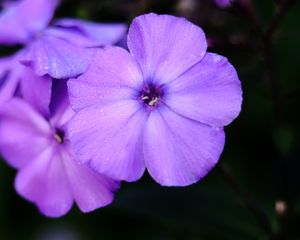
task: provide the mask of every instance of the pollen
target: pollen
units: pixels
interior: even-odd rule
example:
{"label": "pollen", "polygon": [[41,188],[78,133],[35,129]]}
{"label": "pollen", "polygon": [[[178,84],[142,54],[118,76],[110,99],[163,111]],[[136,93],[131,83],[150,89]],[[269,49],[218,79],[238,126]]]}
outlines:
{"label": "pollen", "polygon": [[54,139],[55,139],[57,143],[62,144],[64,143],[64,132],[58,129],[56,129],[56,131],[54,135]]}
{"label": "pollen", "polygon": [[152,85],[146,85],[142,90],[140,96],[140,97],[144,104],[145,104],[150,107],[152,107],[156,106],[159,102],[163,95],[161,89]]}

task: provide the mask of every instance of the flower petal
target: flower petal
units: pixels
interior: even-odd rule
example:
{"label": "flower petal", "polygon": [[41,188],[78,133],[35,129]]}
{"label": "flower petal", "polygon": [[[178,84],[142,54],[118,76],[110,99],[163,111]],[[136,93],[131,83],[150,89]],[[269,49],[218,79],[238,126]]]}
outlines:
{"label": "flower petal", "polygon": [[66,41],[62,39],[51,36],[45,34],[35,41],[29,46],[29,50],[22,56],[21,61],[24,65],[32,67],[35,73],[40,76],[47,74],[54,78],[60,79],[65,78],[75,77],[85,72],[90,64],[94,54],[94,50],[92,49],[84,48],[73,45]]}
{"label": "flower petal", "polygon": [[146,166],[151,176],[160,184],[166,186],[185,186],[196,182],[205,176],[214,166],[218,161],[220,155],[223,149],[225,137],[223,129],[210,127],[183,117],[173,112],[166,108],[162,108],[157,111],[152,112],[147,122],[145,131],[144,154]]}
{"label": "flower petal", "polygon": [[128,46],[133,56],[140,65],[144,75],[144,79],[162,84],[166,83],[176,78],[200,60],[201,60],[206,52],[207,45],[204,33],[200,28],[184,19],[168,15],[158,15],[152,13],[143,15],[134,19],[129,29],[128,40]]}
{"label": "flower petal", "polygon": [[98,50],[92,63],[87,72],[75,79],[71,79],[68,83],[70,102],[75,111],[79,111],[81,109],[100,102],[112,102],[124,99],[131,99],[137,96],[139,87],[143,82],[141,73],[138,66],[136,64],[132,59],[129,53],[124,49],[116,47],[109,47],[102,50]]}
{"label": "flower petal", "polygon": [[48,117],[50,113],[49,111],[49,107],[51,98],[51,93],[52,81],[51,77],[47,76],[38,76],[34,74],[33,70],[27,67],[25,67],[21,65],[22,70],[20,85],[23,98],[33,106],[36,110],[40,112],[43,116]]}
{"label": "flower petal", "polygon": [[87,163],[97,171],[107,176],[117,180],[135,181],[141,177],[144,171],[144,162],[142,158],[141,137],[143,125],[146,117],[144,111],[140,111],[140,104],[132,100],[126,100],[115,103],[104,105],[94,105],[78,112],[70,122],[69,127],[69,136],[76,155],[82,163]]}
{"label": "flower petal", "polygon": [[96,172],[87,166],[82,164],[77,163],[77,160],[72,153],[72,151],[69,146],[65,146],[66,150],[63,152],[63,156],[65,163],[66,167],[66,171],[68,175],[74,198],[81,211],[85,212],[89,212],[101,207],[105,206],[111,203],[114,197],[114,193],[119,187],[119,183],[108,178]]}
{"label": "flower petal", "polygon": [[50,123],[54,126],[63,131],[66,131],[65,126],[73,116],[75,112],[73,110],[70,105],[68,96],[67,91],[67,80],[65,79],[53,79],[52,96],[50,107],[51,115]]}
{"label": "flower petal", "polygon": [[23,44],[27,43],[38,33],[46,27],[52,18],[58,2],[57,0],[21,0],[15,3],[11,3],[4,10],[0,17],[0,44]]}
{"label": "flower petal", "polygon": [[20,52],[16,54],[8,57],[0,58],[0,106],[5,102],[13,97],[16,92],[18,85],[20,81],[20,77],[22,70],[22,66],[17,60],[19,56]]}
{"label": "flower petal", "polygon": [[0,152],[8,163],[17,168],[21,168],[36,157],[36,156],[48,146],[47,136],[51,133],[50,125],[29,105],[24,101],[17,99],[12,99],[3,105],[0,110]]}
{"label": "flower petal", "polygon": [[104,23],[97,23],[76,19],[67,18],[63,19],[58,19],[54,24],[55,30],[52,34],[56,34],[62,38],[63,38],[74,44],[81,46],[87,47],[91,47],[111,45],[118,42],[125,35],[126,31],[126,24],[120,24],[122,23],[117,24],[111,23],[110,24]]}
{"label": "flower petal", "polygon": [[238,115],[240,113],[242,100],[242,91],[240,81],[235,70],[225,57],[211,53],[207,53],[203,60],[193,67],[167,86],[166,100],[165,101],[167,105],[175,111],[185,116],[190,118],[212,126],[221,127],[228,124],[234,120]]}
{"label": "flower petal", "polygon": [[67,213],[71,208],[73,203],[72,190],[70,186],[65,172],[65,168],[60,151],[52,146],[48,148],[44,151],[35,159],[18,172],[15,183],[16,191],[22,196],[37,205],[42,213],[50,217],[59,217]]}

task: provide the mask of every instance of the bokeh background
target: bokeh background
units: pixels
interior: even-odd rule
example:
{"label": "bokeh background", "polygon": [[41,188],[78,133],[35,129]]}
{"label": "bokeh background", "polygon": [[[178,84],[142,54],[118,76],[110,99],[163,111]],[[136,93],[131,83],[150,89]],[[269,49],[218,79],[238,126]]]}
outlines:
{"label": "bokeh background", "polygon": [[[0,161],[0,239],[45,240],[84,240],[95,239],[166,240],[181,239],[188,240],[205,239],[239,240],[300,239],[300,161],[299,157],[300,89],[300,1],[282,0],[241,0],[239,4],[223,9],[217,7],[212,0],[63,0],[55,17],[75,17],[102,22],[125,22],[129,24],[134,17],[143,13],[152,12],[183,16],[204,29],[210,45],[209,50],[226,56],[236,68],[241,79],[244,93],[243,107],[239,118],[226,128],[227,138],[225,149],[218,165],[205,179],[191,186],[182,188],[170,188],[162,187],[156,183],[146,174],[140,181],[130,184],[124,183],[116,195],[114,203],[107,207],[88,214],[80,213],[76,207],[65,217],[58,219],[51,219],[43,217],[34,206],[17,195],[13,186],[15,171],[7,166],[4,161]],[[1,56],[13,52],[18,48],[1,48]]]}

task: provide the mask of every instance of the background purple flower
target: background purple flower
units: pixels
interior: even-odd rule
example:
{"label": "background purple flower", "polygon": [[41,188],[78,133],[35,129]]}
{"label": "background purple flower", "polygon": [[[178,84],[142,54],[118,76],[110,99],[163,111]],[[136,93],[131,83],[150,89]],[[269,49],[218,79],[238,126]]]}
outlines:
{"label": "background purple flower", "polygon": [[147,14],[136,18],[130,27],[128,37],[128,45],[130,53],[120,48],[107,48],[99,51],[87,72],[76,79],[70,79],[69,88],[71,103],[77,113],[70,124],[70,138],[77,156],[83,163],[87,163],[98,171],[116,179],[131,181],[140,179],[146,167],[150,174],[158,183],[168,186],[182,186],[192,184],[206,175],[217,162],[223,149],[225,139],[223,126],[227,125],[239,114],[242,100],[242,93],[240,83],[235,70],[225,58],[216,54],[206,52],[206,39],[202,30],[184,19],[166,15]]}
{"label": "background purple flower", "polygon": [[[0,44],[12,45],[17,44],[25,45],[34,40],[40,32],[44,30],[48,25],[52,18],[55,10],[59,2],[58,0],[27,0],[13,1],[7,0],[2,3],[3,10],[0,15]],[[1,81],[0,92],[0,105],[15,95],[18,87],[23,78],[24,82],[38,80],[39,82],[39,78],[34,75],[30,69],[26,68],[20,64],[20,56],[24,54],[26,47],[7,57],[2,57],[0,61],[0,77]],[[35,92],[35,88],[33,88],[31,93]],[[43,98],[41,102],[42,102],[47,98]],[[26,83],[21,86],[25,87]],[[37,82],[38,86],[41,83]],[[34,85],[28,84],[31,86],[36,86]]]}
{"label": "background purple flower", "polygon": [[[49,75],[55,78],[64,78],[77,76],[85,71],[89,65],[95,52],[89,47],[96,47],[114,44],[122,38],[126,30],[126,24],[99,24],[81,20],[71,19],[61,19],[56,21],[52,26],[47,27],[53,16],[59,0],[21,0],[19,1],[6,1],[4,5],[4,9],[0,16],[0,44],[5,44],[9,45],[18,44],[23,44],[24,48],[12,56],[0,58],[0,104],[11,98],[15,94],[21,79],[28,79],[28,72],[20,63],[20,62],[33,69],[35,74],[40,76]],[[39,78],[30,73],[35,80]]]}
{"label": "background purple flower", "polygon": [[[0,150],[5,159],[9,164],[18,169],[15,184],[15,188],[20,195],[37,205],[41,212],[47,216],[54,217],[58,217],[67,213],[71,208],[74,201],[76,202],[82,212],[88,212],[111,203],[113,199],[113,192],[119,187],[118,183],[92,170],[84,165],[79,165],[70,147],[66,129],[69,119],[73,116],[73,112],[69,106],[66,91],[65,81],[59,81],[54,83],[50,108],[48,103],[48,112],[43,109],[40,113],[41,105],[37,98],[37,93],[33,92],[29,93],[30,89],[37,88],[39,91],[39,99],[46,104],[51,87],[51,83],[50,79],[36,79],[34,77],[26,83],[24,98],[33,103],[31,106],[25,101],[18,98],[14,98],[3,105],[0,110]],[[44,112],[49,113],[45,118]]]}

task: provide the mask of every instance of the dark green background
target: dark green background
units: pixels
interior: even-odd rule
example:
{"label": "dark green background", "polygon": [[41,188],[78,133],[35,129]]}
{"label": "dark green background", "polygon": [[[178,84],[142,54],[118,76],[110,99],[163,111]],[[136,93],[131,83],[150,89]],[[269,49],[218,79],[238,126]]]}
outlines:
{"label": "dark green background", "polygon": [[[300,239],[300,186],[299,127],[300,109],[299,105],[300,57],[300,2],[295,3],[281,20],[271,39],[272,44],[265,46],[255,24],[243,11],[235,8],[224,10],[218,9],[208,1],[195,0],[196,5],[189,9],[180,8],[180,1],[162,0],[81,0],[65,0],[57,12],[56,17],[76,17],[105,22],[130,22],[135,16],[147,12],[167,13],[185,17],[203,28],[209,38],[214,40],[215,45],[208,50],[227,56],[237,70],[241,79],[244,93],[243,109],[240,115],[230,126],[226,127],[227,139],[225,149],[219,164],[205,179],[189,187],[181,188],[168,188],[159,186],[146,174],[140,181],[130,184],[124,182],[112,205],[89,214],[80,213],[76,207],[65,217],[58,219],[50,219],[43,217],[33,205],[20,198],[15,192],[13,185],[15,171],[7,166],[4,162],[0,162],[0,239],[68,240],[91,239],[140,239],[170,240],[175,239],[218,239],[233,240]],[[223,175],[221,166],[225,167],[239,185],[253,196],[254,202],[267,216],[267,220],[271,226],[271,233],[267,233],[239,195]],[[271,0],[254,0],[256,15],[263,30],[267,30],[279,5]],[[270,51],[271,72],[278,81],[275,95],[280,95],[279,102],[274,102],[270,70],[264,51],[267,47]],[[284,199],[289,209],[284,215],[279,215],[275,210],[275,202]],[[14,50],[1,48],[1,53],[9,52]]]}

